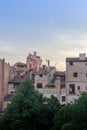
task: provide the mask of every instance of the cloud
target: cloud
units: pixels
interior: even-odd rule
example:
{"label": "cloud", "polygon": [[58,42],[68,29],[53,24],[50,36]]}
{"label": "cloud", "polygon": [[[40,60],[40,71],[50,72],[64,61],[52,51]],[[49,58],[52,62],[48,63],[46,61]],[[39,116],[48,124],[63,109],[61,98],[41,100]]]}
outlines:
{"label": "cloud", "polygon": [[0,58],[4,57],[12,64],[19,61],[24,62],[26,62],[26,58],[28,54],[29,53],[33,53],[34,50],[37,51],[38,55],[41,56],[42,59],[44,64],[46,64],[46,59],[49,59],[51,65],[56,65],[59,71],[60,70],[65,70],[65,64],[66,57],[78,57],[79,55],[79,53],[86,53],[87,51],[87,32],[82,31],[78,31],[74,30],[70,31],[64,30],[66,31],[60,31],[62,30],[56,31],[58,30],[54,31],[55,30],[47,31],[45,34],[45,30],[40,34],[38,31],[38,36],[37,34],[35,38],[34,35],[29,39],[30,38],[26,38],[25,42],[21,36],[21,41],[19,38],[19,41],[8,41],[0,40],[0,46],[1,44],[0,53]]}
{"label": "cloud", "polygon": [[87,51],[87,32],[72,32],[68,33],[64,32],[66,33],[57,33],[55,34],[54,32],[53,36],[55,36],[51,38],[53,38],[51,42],[49,43],[48,41],[48,44],[45,44],[44,49],[41,49],[41,53],[42,53],[44,59],[48,58],[49,59],[50,59],[52,64],[58,63],[57,64],[57,68],[61,70],[65,70],[65,66],[66,62],[65,64],[66,57],[78,57],[79,55],[79,53],[86,53]]}

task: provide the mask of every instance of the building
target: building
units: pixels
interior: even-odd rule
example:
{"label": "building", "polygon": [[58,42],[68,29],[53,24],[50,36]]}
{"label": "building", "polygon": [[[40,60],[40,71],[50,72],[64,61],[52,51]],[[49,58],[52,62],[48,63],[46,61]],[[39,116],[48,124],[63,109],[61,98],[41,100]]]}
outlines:
{"label": "building", "polygon": [[8,87],[6,94],[4,96],[4,105],[3,105],[5,110],[5,107],[6,109],[7,104],[11,102],[12,99],[15,94],[15,88],[19,86],[18,85],[24,81],[24,80],[29,79],[30,75],[30,73],[27,69],[27,65],[25,63],[17,62],[19,63],[15,63],[13,67],[11,67],[10,76],[8,80],[8,84],[7,89]]}
{"label": "building", "polygon": [[[56,67],[52,66],[50,66],[50,62],[51,61],[47,60],[48,66],[44,65],[41,68],[41,63],[42,61],[40,57],[36,55],[38,54],[34,51],[34,53],[29,55],[27,58],[27,63],[23,63],[19,62],[15,63],[13,67],[10,67],[8,71],[9,77],[6,81],[6,78],[5,78],[7,85],[3,91],[1,96],[2,100],[1,104],[5,110],[7,104],[10,103],[11,100],[15,94],[15,88],[19,86],[18,85],[24,81],[24,80],[29,79],[33,81],[34,88],[42,93],[43,93],[44,96],[49,97],[52,95],[53,95],[58,98],[61,104],[65,104],[66,102],[66,96],[65,79],[65,72],[57,71],[56,72]],[[4,100],[4,105],[2,105],[2,103]],[[3,71],[2,74],[3,75],[5,75]],[[2,67],[1,70],[2,70],[4,69]],[[2,86],[4,86],[3,84]],[[4,60],[3,61],[4,63]]]}
{"label": "building", "polygon": [[67,97],[67,103],[69,103],[75,101],[80,96],[80,92],[87,92],[87,58],[85,53],[81,53],[83,54],[79,54],[79,57],[70,57],[66,58],[66,81]]}
{"label": "building", "polygon": [[55,67],[43,65],[42,68],[39,69],[39,71],[33,71],[30,77],[30,72],[28,71],[24,71],[28,73],[23,73],[22,77],[23,76],[22,78],[21,75],[20,71],[16,70],[18,72],[15,74],[18,74],[14,76],[14,79],[10,80],[8,83],[8,92],[4,99],[5,99],[4,102],[4,108],[6,108],[6,106],[9,102],[10,104],[10,102],[13,97],[15,93],[15,88],[22,82],[26,79],[28,78],[29,80],[31,77],[31,81],[32,80],[34,84],[34,88],[43,94],[43,96],[45,96],[49,98],[52,94],[53,95],[58,98],[61,104],[65,104],[66,102],[66,96],[65,81],[65,72],[57,72]]}
{"label": "building", "polygon": [[36,89],[41,88],[45,88],[46,86],[47,85],[51,83],[52,83],[52,81],[54,77],[54,73],[56,72],[56,68],[54,67],[49,67],[49,70],[48,67],[44,66],[43,67],[38,70],[40,71],[36,71],[33,73],[35,76],[34,84],[35,88]]}
{"label": "building", "polygon": [[8,82],[10,77],[11,71],[11,67],[8,62],[7,64],[5,61],[5,59],[0,59],[0,107],[3,111],[4,107],[4,98],[8,91]]}
{"label": "building", "polygon": [[42,61],[40,57],[41,56],[37,56],[37,52],[35,50],[32,55],[30,52],[26,60],[27,64],[27,70],[32,71],[38,71],[41,66]]}
{"label": "building", "polygon": [[40,70],[33,73],[34,77],[34,85],[35,89],[41,92],[41,94],[42,92],[44,96],[49,97],[52,95],[56,96],[58,99],[58,93],[60,86],[60,81],[57,81],[54,76],[54,75],[56,72],[56,68],[55,67],[47,66],[47,68],[44,64],[43,67],[39,69]]}
{"label": "building", "polygon": [[55,84],[57,81],[58,89],[58,98],[60,102],[60,104],[66,104],[66,81],[65,83],[66,76],[66,72],[64,71],[56,71],[55,75],[54,73]]}
{"label": "building", "polygon": [[44,96],[49,97],[52,95],[53,95],[58,98],[61,104],[66,104],[66,93],[65,78],[65,72],[60,71],[56,71],[56,68],[55,67],[47,66],[49,67],[43,66],[43,68],[42,68],[38,71],[33,73],[35,81],[34,79],[34,85],[35,89],[41,92],[41,94],[42,92]]}

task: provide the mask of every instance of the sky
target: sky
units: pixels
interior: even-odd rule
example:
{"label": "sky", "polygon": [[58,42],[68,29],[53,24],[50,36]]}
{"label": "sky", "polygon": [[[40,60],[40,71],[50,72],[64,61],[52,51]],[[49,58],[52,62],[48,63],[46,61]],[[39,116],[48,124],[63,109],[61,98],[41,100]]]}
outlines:
{"label": "sky", "polygon": [[81,53],[86,53],[87,51],[87,0],[0,0],[0,59],[5,58],[6,62],[8,62],[12,65],[17,62],[26,62],[26,57],[27,57],[29,53],[33,53],[33,51],[37,51],[38,56],[42,56],[41,57],[43,61],[43,64],[47,64],[46,61],[47,59],[50,60],[50,65],[58,67],[57,68],[57,70],[61,70],[61,71],[65,70],[66,62],[66,57],[78,57],[80,52]]}

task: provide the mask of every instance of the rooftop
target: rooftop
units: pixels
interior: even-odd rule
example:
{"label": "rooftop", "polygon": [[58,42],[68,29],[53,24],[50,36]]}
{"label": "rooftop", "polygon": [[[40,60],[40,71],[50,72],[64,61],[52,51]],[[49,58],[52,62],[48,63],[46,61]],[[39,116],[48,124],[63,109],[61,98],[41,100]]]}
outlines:
{"label": "rooftop", "polygon": [[65,76],[65,73],[67,72],[63,71],[56,71],[54,75],[55,76]]}
{"label": "rooftop", "polygon": [[85,60],[80,60],[80,58],[78,57],[74,58],[76,57],[68,57],[67,59],[66,57],[66,62],[71,62],[69,61],[78,62],[87,62],[87,58],[86,56]]}
{"label": "rooftop", "polygon": [[46,75],[48,74],[48,71],[45,69],[42,68],[38,71],[33,72],[33,74],[37,75],[41,74]]}
{"label": "rooftop", "polygon": [[16,63],[15,64],[15,65],[20,66],[27,66],[27,64],[26,63],[18,62]]}
{"label": "rooftop", "polygon": [[18,74],[17,75],[13,77],[15,78],[11,80],[7,83],[20,83],[27,79],[31,78],[30,77],[29,71],[21,72],[21,71],[16,73]]}

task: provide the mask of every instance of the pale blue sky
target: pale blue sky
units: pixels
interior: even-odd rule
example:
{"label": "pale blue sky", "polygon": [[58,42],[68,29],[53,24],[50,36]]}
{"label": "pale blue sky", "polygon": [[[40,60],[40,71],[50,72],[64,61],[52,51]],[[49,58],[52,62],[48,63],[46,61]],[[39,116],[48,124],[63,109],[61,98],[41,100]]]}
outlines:
{"label": "pale blue sky", "polygon": [[46,58],[47,59],[51,60],[51,65],[55,65],[56,64],[58,70],[65,70],[65,58],[69,56],[78,56],[80,52],[81,53],[83,52],[87,53],[87,0],[0,0],[0,52],[0,58],[1,58],[5,57],[6,61],[11,63],[12,64],[19,61],[24,62],[26,61],[26,58],[29,52],[32,53],[35,49],[38,53],[38,55],[40,55],[45,63]]}

